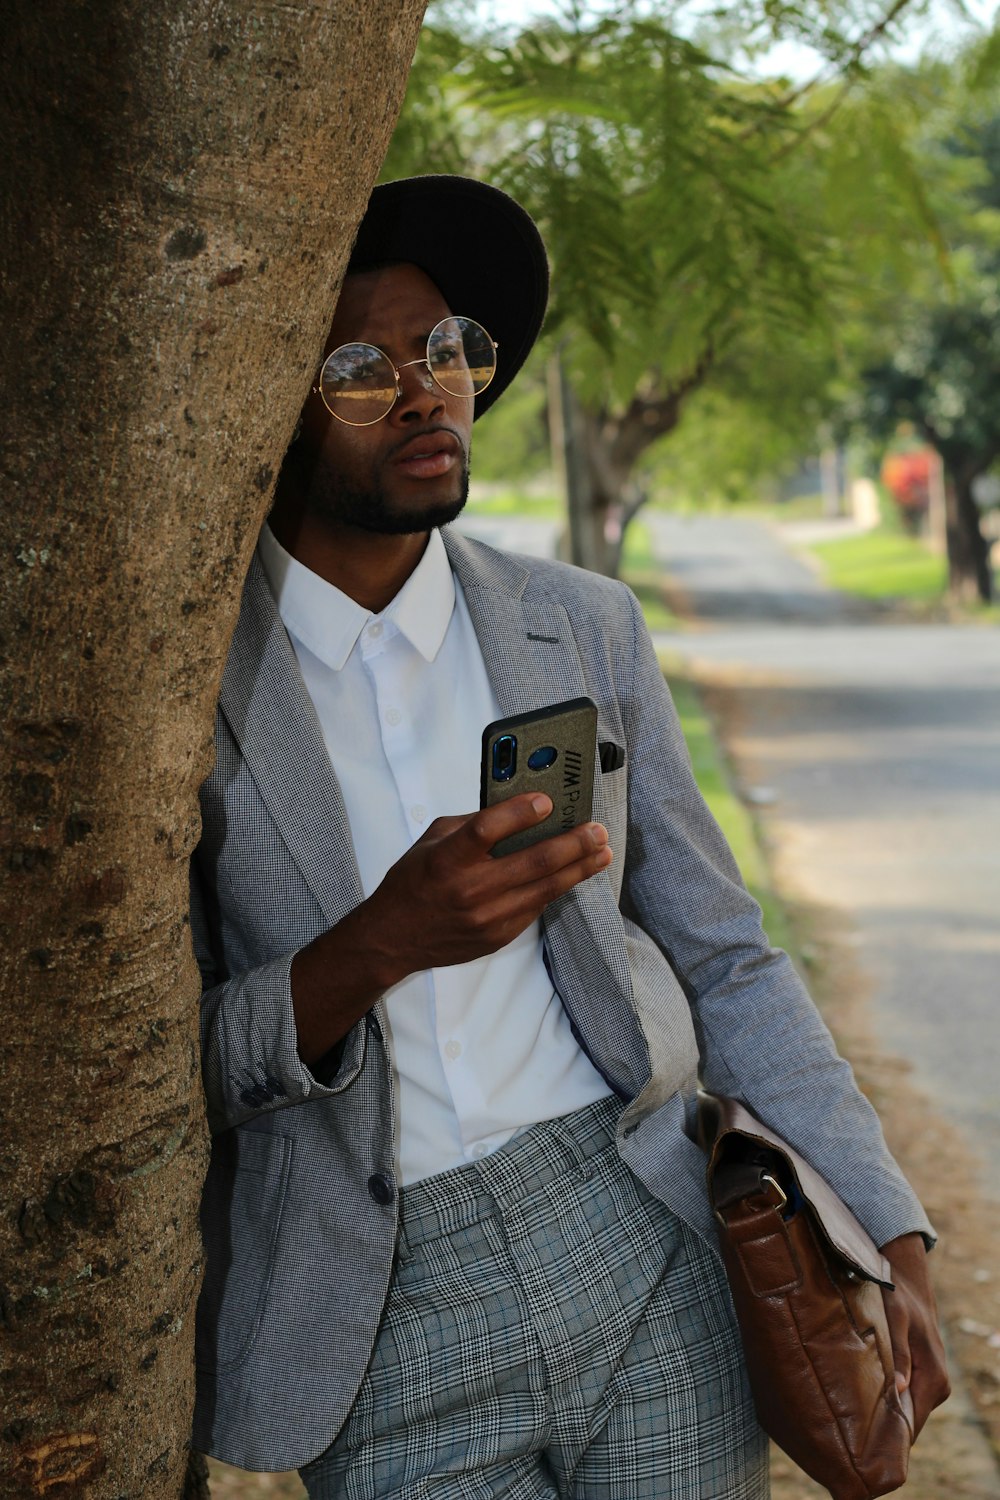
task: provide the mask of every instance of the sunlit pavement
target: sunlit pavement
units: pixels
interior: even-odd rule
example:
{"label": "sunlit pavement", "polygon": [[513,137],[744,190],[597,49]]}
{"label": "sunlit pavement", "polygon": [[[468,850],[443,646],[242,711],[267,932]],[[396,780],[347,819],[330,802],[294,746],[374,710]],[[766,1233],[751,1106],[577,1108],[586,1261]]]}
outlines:
{"label": "sunlit pavement", "polygon": [[983,1144],[987,1187],[1000,1197],[1000,631],[992,627],[877,623],[824,588],[811,566],[788,553],[772,530],[751,521],[649,516],[658,557],[698,616],[700,629],[657,637],[658,643],[725,683],[734,709],[731,740],[744,790],[780,852],[782,872],[798,895],[845,915],[873,985],[874,1022],[883,1045],[913,1063],[917,1079],[938,1105]]}
{"label": "sunlit pavement", "polygon": [[535,519],[515,515],[495,517],[464,513],[456,523],[456,528],[465,534],[502,550],[540,557],[555,557],[562,522],[553,520]]}

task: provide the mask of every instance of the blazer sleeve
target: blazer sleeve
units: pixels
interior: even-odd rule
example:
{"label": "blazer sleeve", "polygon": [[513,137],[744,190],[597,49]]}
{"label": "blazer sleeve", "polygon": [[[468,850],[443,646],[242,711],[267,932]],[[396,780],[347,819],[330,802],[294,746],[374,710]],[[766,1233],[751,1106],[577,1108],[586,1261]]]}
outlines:
{"label": "blazer sleeve", "polygon": [[710,1091],[740,1097],[756,1115],[790,1142],[830,1181],[880,1244],[915,1229],[932,1241],[934,1233],[916,1197],[888,1151],[876,1114],[860,1090],[786,953],[771,948],[762,927],[760,909],[746,889],[727,844],[697,788],[678,717],[637,604],[633,598],[634,666],[631,688],[623,705],[630,763],[628,832],[621,907],[658,945],[688,996],[699,1049],[702,1083]]}
{"label": "blazer sleeve", "polygon": [[215,1134],[257,1116],[309,1100],[337,1096],[355,1079],[363,1066],[368,1028],[365,1020],[358,1022],[329,1054],[311,1070],[299,1058],[289,973],[295,949],[237,975],[226,976],[220,964],[213,928],[213,902],[202,881],[196,857],[191,866],[191,918],[194,947],[203,983],[201,1014],[202,1069],[210,1130]]}

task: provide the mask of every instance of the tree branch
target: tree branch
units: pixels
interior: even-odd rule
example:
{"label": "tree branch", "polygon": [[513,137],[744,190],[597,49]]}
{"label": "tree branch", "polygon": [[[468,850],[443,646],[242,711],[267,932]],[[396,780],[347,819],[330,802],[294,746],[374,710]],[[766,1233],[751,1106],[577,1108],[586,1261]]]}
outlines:
{"label": "tree branch", "polygon": [[[825,65],[810,79],[790,91],[774,103],[777,112],[786,112],[817,88],[856,66],[867,51],[888,29],[912,0],[894,0],[886,14],[850,46],[846,58],[832,69]],[[852,81],[848,79],[833,106],[822,115],[816,124],[824,123],[840,104],[851,86]],[[750,139],[761,128],[756,121],[741,134],[740,140]],[[792,146],[788,146],[773,159],[780,159]]]}
{"label": "tree branch", "polygon": [[615,465],[626,472],[630,471],[638,457],[653,441],[669,432],[677,425],[684,400],[703,383],[715,357],[715,347],[710,345],[704,351],[690,373],[659,397],[650,398],[637,395],[633,397],[625,411],[615,424],[617,430],[612,441],[612,459]]}

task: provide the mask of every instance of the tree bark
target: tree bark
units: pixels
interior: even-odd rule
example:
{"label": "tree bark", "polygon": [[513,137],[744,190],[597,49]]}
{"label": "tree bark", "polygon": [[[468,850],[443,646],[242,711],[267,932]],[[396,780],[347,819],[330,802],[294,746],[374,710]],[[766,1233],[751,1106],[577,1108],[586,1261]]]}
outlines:
{"label": "tree bark", "polygon": [[948,566],[949,592],[957,599],[966,603],[982,602],[989,603],[993,597],[993,581],[990,563],[990,546],[981,529],[979,510],[972,491],[973,475],[960,469],[945,487],[945,524]]}
{"label": "tree bark", "polygon": [[193,1309],[201,1274],[197,1208],[206,1151],[197,1046],[198,979],[187,923],[187,861],[199,831],[196,793],[211,761],[213,710],[244,574],[282,455],[321,354],[347,252],[396,119],[425,0],[166,0],[10,2],[0,64],[0,363],[3,418],[0,639],[5,679],[2,817],[4,888],[0,1263],[0,1495],[55,1500],[177,1500],[183,1491],[192,1395]]}
{"label": "tree bark", "polygon": [[705,381],[715,354],[710,347],[686,377],[664,391],[656,388],[635,395],[626,409],[617,413],[606,408],[588,408],[576,396],[562,371],[560,380],[562,423],[565,442],[565,467],[572,562],[613,577],[618,574],[627,527],[648,499],[649,489],[634,477],[638,460],[655,441],[672,431],[678,425],[685,399]]}

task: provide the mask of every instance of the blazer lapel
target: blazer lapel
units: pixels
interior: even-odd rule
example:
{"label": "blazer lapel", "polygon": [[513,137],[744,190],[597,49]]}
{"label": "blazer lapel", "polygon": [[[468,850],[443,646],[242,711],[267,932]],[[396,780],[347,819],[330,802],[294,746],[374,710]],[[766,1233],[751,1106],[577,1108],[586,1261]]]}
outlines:
{"label": "blazer lapel", "polygon": [[[531,574],[514,556],[478,548],[447,528],[443,535],[453,569],[462,587],[492,685],[503,714],[524,712],[588,692],[588,683],[565,606],[551,600],[538,603],[524,598]],[[634,1092],[637,1085],[623,1061],[629,1050],[622,1040],[634,1034],[633,989],[620,912],[608,872],[602,872],[550,904],[542,919],[553,982],[592,1059],[598,1059],[607,1079],[622,1093]]]}
{"label": "blazer lapel", "polygon": [[451,565],[461,585],[491,683],[502,714],[522,713],[586,693],[586,681],[567,613],[562,605],[550,600],[540,604],[523,598],[531,574],[515,557],[492,551],[481,553],[463,536],[448,529],[442,532]]}
{"label": "blazer lapel", "polygon": [[222,682],[219,707],[239,745],[251,775],[293,859],[316,898],[327,921],[333,925],[361,901],[363,893],[342,794],[325,747],[314,708],[303,683],[291,642],[281,621],[260,563],[255,553],[246,581],[240,616]]}

